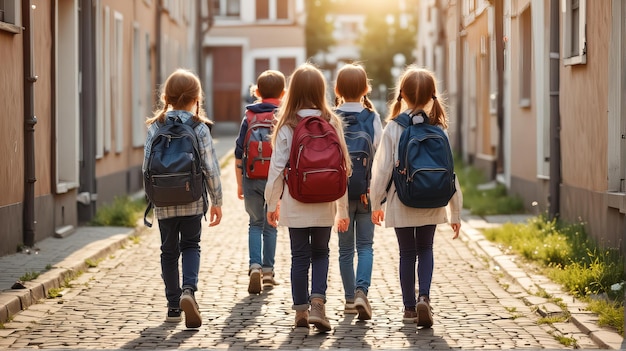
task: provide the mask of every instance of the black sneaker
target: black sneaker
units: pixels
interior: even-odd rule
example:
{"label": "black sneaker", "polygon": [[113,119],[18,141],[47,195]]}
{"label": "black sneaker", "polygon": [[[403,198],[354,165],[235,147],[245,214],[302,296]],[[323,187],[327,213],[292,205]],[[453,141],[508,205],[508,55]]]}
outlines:
{"label": "black sneaker", "polygon": [[180,303],[181,308],[185,314],[185,323],[187,328],[199,328],[202,324],[202,320],[198,306],[196,302],[193,290],[189,288],[185,288],[181,296]]}
{"label": "black sneaker", "polygon": [[179,308],[168,308],[167,316],[166,317],[165,321],[171,323],[177,323],[181,322],[182,318],[181,317],[181,309]]}

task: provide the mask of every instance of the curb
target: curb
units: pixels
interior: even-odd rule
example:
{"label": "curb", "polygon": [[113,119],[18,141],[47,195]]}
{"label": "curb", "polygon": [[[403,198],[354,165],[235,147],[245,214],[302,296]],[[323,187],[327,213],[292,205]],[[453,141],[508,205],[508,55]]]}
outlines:
{"label": "curb", "polygon": [[128,232],[123,234],[118,234],[102,240],[94,242],[71,255],[63,261],[55,265],[55,267],[43,273],[35,279],[24,283],[25,289],[9,289],[0,291],[0,323],[4,323],[8,321],[15,315],[41,300],[46,298],[49,291],[54,288],[60,288],[64,286],[66,279],[73,279],[78,272],[83,272],[89,268],[86,261],[91,260],[98,260],[104,258],[113,252],[121,248],[131,235],[137,234],[143,232],[139,226],[135,228],[129,228]]}
{"label": "curb", "polygon": [[[537,307],[537,313],[543,317],[562,312],[561,308],[545,299],[537,297],[537,293],[545,292],[554,297],[568,302],[566,306],[570,316],[569,320],[581,333],[586,335],[602,349],[623,349],[624,339],[621,335],[611,329],[598,326],[598,316],[586,310],[586,304],[570,295],[563,292],[561,286],[554,283],[544,276],[532,274],[532,277],[517,265],[514,260],[516,256],[504,254],[495,244],[485,238],[481,232],[462,220],[461,233],[469,247],[489,258],[495,269],[505,274],[525,291],[530,296],[523,299],[525,304]],[[567,322],[562,325],[552,325],[561,335],[571,334],[571,328],[566,328]]]}
{"label": "curb", "polygon": [[[58,263],[51,269],[43,273],[35,279],[24,283],[25,289],[12,289],[0,290],[0,323],[5,323],[10,320],[15,315],[35,304],[39,300],[47,298],[48,293],[51,289],[64,287],[66,279],[70,280],[74,278],[77,272],[83,272],[89,268],[86,261],[90,260],[95,261],[104,258],[113,252],[123,247],[130,236],[139,235],[147,229],[143,224],[143,216],[137,221],[138,225],[134,228],[128,228],[127,233],[114,235],[110,237],[93,243],[75,252],[63,261]],[[228,164],[233,156],[232,148],[227,153],[218,160],[220,168],[220,170]]]}

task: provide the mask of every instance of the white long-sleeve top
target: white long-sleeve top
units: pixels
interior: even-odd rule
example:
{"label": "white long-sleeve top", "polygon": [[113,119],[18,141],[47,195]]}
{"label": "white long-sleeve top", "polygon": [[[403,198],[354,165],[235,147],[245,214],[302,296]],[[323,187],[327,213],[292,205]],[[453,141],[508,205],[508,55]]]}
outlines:
{"label": "white long-sleeve top", "polygon": [[[274,146],[270,162],[270,167],[265,192],[265,196],[268,212],[275,212],[279,201],[280,201],[279,225],[294,228],[323,227],[333,226],[337,218],[348,218],[348,197],[347,192],[339,199],[333,202],[315,203],[303,203],[296,200],[290,195],[288,187],[284,179],[284,170],[289,158],[293,135],[293,129],[288,126],[283,126],[277,132],[276,144]],[[320,115],[320,111],[308,109],[298,111],[298,115],[302,118],[314,115]],[[342,133],[341,127],[333,125],[339,133]]]}
{"label": "white long-sleeve top", "polygon": [[[404,205],[398,197],[392,180],[388,193],[386,189],[392,177],[397,157],[399,140],[404,128],[395,122],[388,122],[384,129],[381,142],[374,158],[370,191],[372,211],[384,209],[385,215],[384,219],[385,227],[414,227],[433,224],[450,223],[460,223],[460,216],[463,199],[458,179],[455,179],[456,191],[446,207],[434,208],[415,208]],[[385,204],[380,203],[387,196]]]}

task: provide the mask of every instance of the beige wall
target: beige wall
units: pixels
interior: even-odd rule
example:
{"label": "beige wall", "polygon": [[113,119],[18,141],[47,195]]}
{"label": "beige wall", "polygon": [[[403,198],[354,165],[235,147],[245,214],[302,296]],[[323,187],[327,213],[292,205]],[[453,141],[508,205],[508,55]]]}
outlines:
{"label": "beige wall", "polygon": [[0,198],[0,207],[22,201],[24,188],[24,133],[23,88],[22,39],[22,34],[15,34],[0,30],[0,51],[2,51],[2,64],[0,64],[0,106],[2,106],[3,114],[2,118],[4,128],[0,128],[0,153],[2,161],[0,168],[0,187],[2,194]]}
{"label": "beige wall", "polygon": [[608,91],[608,45],[610,37],[610,27],[611,15],[609,2],[588,2],[587,11],[587,63],[583,65],[562,66],[560,71],[561,79],[560,103],[561,109],[561,126],[563,183],[573,187],[604,192],[608,187],[607,179]]}
{"label": "beige wall", "polygon": [[[281,31],[281,26],[275,26],[264,25],[260,26],[225,26],[211,28],[210,37],[234,37],[249,38],[249,48],[252,49],[274,47],[302,47],[304,35],[304,28],[292,25],[284,26],[285,30]],[[280,35],[276,35],[277,31],[280,31]]]}
{"label": "beige wall", "polygon": [[538,106],[535,97],[534,80],[531,80],[531,95],[530,107],[520,107],[520,89],[521,73],[534,78],[535,63],[533,62],[531,72],[524,73],[520,72],[520,47],[519,43],[521,36],[520,29],[519,16],[523,10],[529,6],[530,1],[524,1],[512,2],[518,6],[511,10],[518,15],[511,19],[511,34],[509,40],[506,44],[510,49],[510,82],[509,80],[511,94],[510,98],[511,120],[510,131],[511,129],[511,163],[511,175],[512,179],[517,178],[526,181],[533,182],[537,182],[537,138],[536,134],[537,122],[536,115]]}

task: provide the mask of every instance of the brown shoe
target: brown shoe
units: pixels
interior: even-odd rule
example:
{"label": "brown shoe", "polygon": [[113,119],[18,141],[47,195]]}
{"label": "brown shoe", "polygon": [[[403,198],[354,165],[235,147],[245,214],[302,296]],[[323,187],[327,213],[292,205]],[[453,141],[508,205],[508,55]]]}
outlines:
{"label": "brown shoe", "polygon": [[415,312],[415,307],[411,308],[405,308],[403,316],[403,323],[416,323],[417,317],[418,316],[416,310]]}
{"label": "brown shoe", "polygon": [[331,330],[330,322],[325,315],[325,306],[324,302],[322,298],[311,298],[311,312],[309,318],[309,323],[314,325],[318,330],[322,332],[326,332]]}
{"label": "brown shoe", "polygon": [[372,316],[371,306],[366,295],[361,289],[356,290],[354,305],[358,312],[358,320],[370,320]]}
{"label": "brown shoe", "polygon": [[426,296],[420,296],[417,304],[416,309],[417,317],[416,322],[418,326],[422,326],[426,328],[430,328],[433,324],[432,309],[430,305],[429,298]]}
{"label": "brown shoe", "polygon": [[248,292],[251,294],[257,294],[261,292],[262,288],[262,274],[261,269],[257,268],[252,268],[249,273],[249,281]]}
{"label": "brown shoe", "polygon": [[263,273],[262,282],[264,287],[272,287],[280,284],[279,283],[275,278],[274,273],[275,272],[269,272],[263,271]]}
{"label": "brown shoe", "polygon": [[296,313],[295,322],[295,326],[298,327],[304,327],[309,328],[309,311],[307,310],[297,310]]}

